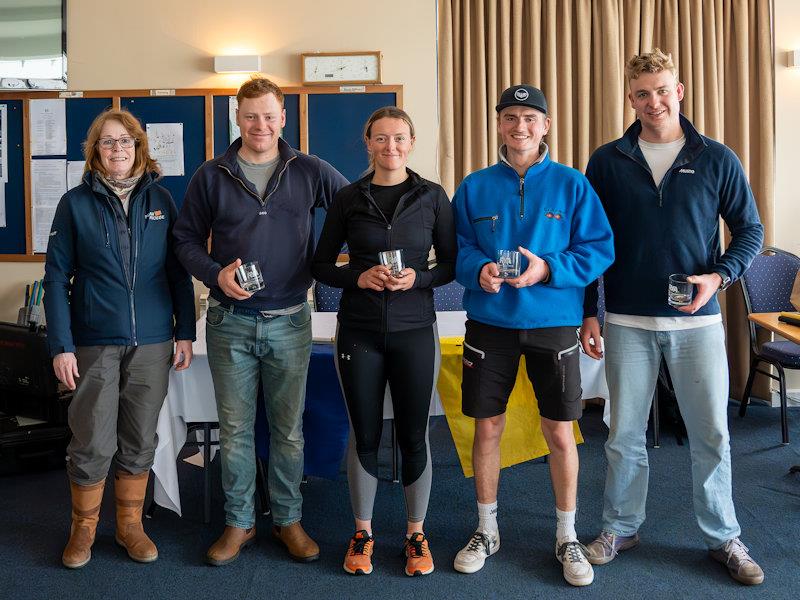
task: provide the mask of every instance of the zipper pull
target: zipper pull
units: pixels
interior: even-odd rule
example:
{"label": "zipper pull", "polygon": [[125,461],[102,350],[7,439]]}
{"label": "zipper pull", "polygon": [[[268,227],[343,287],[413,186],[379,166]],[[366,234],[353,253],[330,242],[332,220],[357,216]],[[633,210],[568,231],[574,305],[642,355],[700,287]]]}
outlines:
{"label": "zipper pull", "polygon": [[659,186],[658,195],[659,200],[658,202],[658,206],[661,207],[663,206],[662,201],[662,190]]}
{"label": "zipper pull", "polygon": [[108,231],[106,231],[106,247],[110,247],[110,242],[109,235]]}
{"label": "zipper pull", "polygon": [[491,218],[491,230],[494,234],[497,220],[498,220],[498,215],[493,215]]}
{"label": "zipper pull", "polygon": [[392,229],[392,225],[391,224],[387,224],[387,230],[391,230]]}
{"label": "zipper pull", "polygon": [[519,191],[520,199],[520,218],[524,218],[524,178],[520,177]]}

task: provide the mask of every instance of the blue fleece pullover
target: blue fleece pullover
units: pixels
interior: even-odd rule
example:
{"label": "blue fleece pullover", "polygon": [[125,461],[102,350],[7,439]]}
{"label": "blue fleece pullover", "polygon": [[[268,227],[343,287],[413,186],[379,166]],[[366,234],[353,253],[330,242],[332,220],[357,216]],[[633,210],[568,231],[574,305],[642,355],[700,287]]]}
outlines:
{"label": "blue fleece pullover", "polygon": [[[577,325],[582,322],[584,287],[599,276],[613,261],[613,246],[611,230],[598,198],[581,172],[552,161],[545,149],[543,158],[528,169],[524,177],[520,177],[512,167],[503,161],[467,176],[458,188],[453,201],[458,247],[456,278],[466,288],[463,303],[469,319],[504,328],[525,329]],[[518,246],[523,246],[546,261],[550,269],[550,281],[518,289],[502,284],[498,294],[487,293],[479,286],[479,274],[484,264],[496,261],[496,251],[502,249],[516,250]],[[522,271],[527,268],[527,259],[522,258]]]}
{"label": "blue fleece pullover", "polygon": [[[602,201],[614,233],[616,261],[604,275],[605,309],[612,313],[647,316],[683,316],[667,303],[667,284],[669,275],[674,273],[697,274],[717,273],[733,282],[742,275],[760,249],[763,241],[763,230],[750,187],[738,158],[728,147],[698,133],[688,119],[681,115],[679,119],[687,141],[658,187],[637,142],[642,128],[637,119],[621,138],[594,151],[587,167],[587,176]],[[586,290],[585,316],[594,316],[597,312],[597,291],[595,283]],[[720,248],[720,215],[731,231],[731,241],[723,255]],[[698,316],[719,313],[720,308],[716,296],[694,314]]]}
{"label": "blue fleece pullover", "polygon": [[157,183],[155,173],[145,173],[130,196],[127,232],[118,226],[116,204],[120,201],[91,173],[86,173],[81,184],[66,193],[59,202],[52,224],[46,258],[44,285],[49,348],[52,356],[65,352],[74,352],[76,346],[112,345],[131,346],[158,343],[170,340],[195,340],[194,294],[190,276],[179,263],[173,251],[172,228],[178,213],[169,191]]}
{"label": "blue fleece pullover", "polygon": [[[254,186],[244,175],[236,158],[242,142],[239,137],[224,154],[202,164],[190,181],[174,231],[177,256],[191,274],[210,288],[210,295],[222,303],[260,311],[286,308],[305,302],[311,282],[310,265],[314,251],[315,239],[313,231],[314,210],[318,208],[328,209],[335,193],[348,182],[335,168],[320,158],[293,150],[282,138],[278,141],[279,163],[268,184],[264,198],[260,197]],[[266,286],[246,300],[238,301],[226,296],[218,286],[218,272],[238,258],[245,262],[258,261]],[[209,255],[207,243],[210,234],[211,250]]]}

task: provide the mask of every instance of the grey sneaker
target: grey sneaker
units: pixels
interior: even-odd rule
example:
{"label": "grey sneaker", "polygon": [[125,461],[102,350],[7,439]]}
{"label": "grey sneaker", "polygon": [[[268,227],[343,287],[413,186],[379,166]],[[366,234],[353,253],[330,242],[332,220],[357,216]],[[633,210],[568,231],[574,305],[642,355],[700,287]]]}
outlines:
{"label": "grey sneaker", "polygon": [[587,545],[587,558],[590,563],[596,565],[601,565],[606,564],[615,558],[619,552],[627,550],[638,546],[640,541],[638,533],[628,536],[620,536],[603,530],[594,541]]}
{"label": "grey sneaker", "polygon": [[473,573],[483,568],[486,559],[500,549],[500,539],[499,532],[494,536],[479,530],[474,532],[467,545],[461,550],[457,554],[454,560],[454,569],[462,573]]}
{"label": "grey sneaker", "polygon": [[566,581],[574,586],[585,586],[592,583],[594,575],[592,565],[586,560],[587,548],[577,541],[568,541],[561,544],[556,543],[556,557],[563,567],[563,574]]}
{"label": "grey sneaker", "polygon": [[727,541],[721,548],[713,550],[709,550],[711,557],[726,566],[732,578],[741,583],[747,585],[754,585],[761,584],[764,579],[764,575],[763,571],[757,563],[748,555],[749,550],[737,537]]}

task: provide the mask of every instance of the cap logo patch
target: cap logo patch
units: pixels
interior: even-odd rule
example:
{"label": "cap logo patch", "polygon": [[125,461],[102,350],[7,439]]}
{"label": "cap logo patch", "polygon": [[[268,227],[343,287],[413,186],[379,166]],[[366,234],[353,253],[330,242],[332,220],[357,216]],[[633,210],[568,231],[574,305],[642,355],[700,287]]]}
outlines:
{"label": "cap logo patch", "polygon": [[523,88],[517,88],[519,89],[515,90],[514,95],[515,99],[522,101],[527,100],[529,96],[529,92]]}

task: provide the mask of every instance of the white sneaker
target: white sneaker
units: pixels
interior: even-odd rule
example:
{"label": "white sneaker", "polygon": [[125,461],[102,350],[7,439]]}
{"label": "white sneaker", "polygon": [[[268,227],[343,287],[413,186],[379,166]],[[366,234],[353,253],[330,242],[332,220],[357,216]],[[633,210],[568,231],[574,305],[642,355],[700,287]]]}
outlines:
{"label": "white sneaker", "polygon": [[585,586],[592,583],[594,575],[592,566],[587,559],[587,550],[579,541],[567,541],[559,545],[556,541],[556,557],[563,567],[563,574],[566,581],[574,586]]}
{"label": "white sneaker", "polygon": [[467,545],[458,552],[454,560],[454,569],[462,573],[473,573],[478,571],[484,566],[486,558],[497,552],[500,547],[500,537],[498,532],[492,535],[479,530],[474,532]]}

